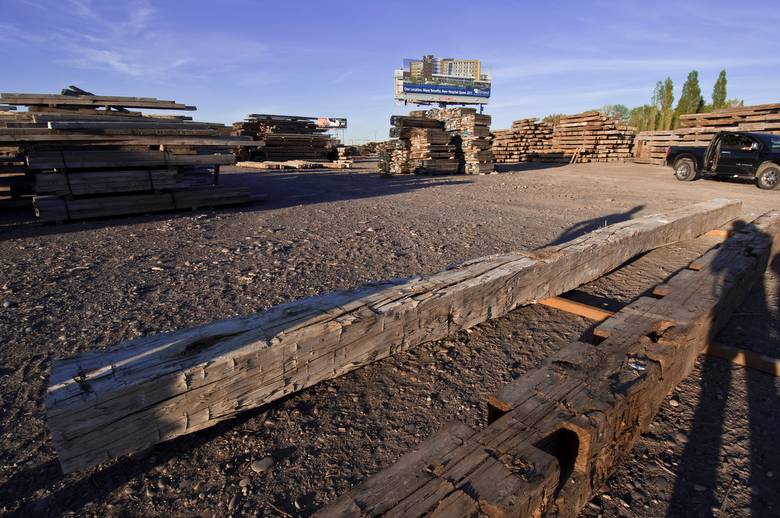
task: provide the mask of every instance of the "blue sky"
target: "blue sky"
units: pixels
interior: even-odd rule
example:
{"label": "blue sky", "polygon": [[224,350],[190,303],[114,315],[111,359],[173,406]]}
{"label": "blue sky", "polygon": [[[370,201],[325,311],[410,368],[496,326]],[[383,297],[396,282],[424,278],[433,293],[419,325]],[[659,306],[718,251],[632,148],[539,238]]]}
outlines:
{"label": "blue sky", "polygon": [[392,69],[400,67],[403,58],[432,53],[442,57],[480,58],[493,77],[493,94],[485,113],[493,114],[493,128],[508,127],[513,119],[557,113],[573,113],[611,103],[638,105],[648,101],[656,81],[670,75],[675,82],[677,96],[689,69],[698,69],[706,98],[721,67],[728,70],[729,96],[743,98],[747,104],[780,102],[780,55],[778,51],[780,15],[776,0],[741,4],[729,1],[521,1],[306,1],[180,1],[0,0],[0,57],[3,67],[0,91],[54,93],[71,83],[103,95],[153,96],[197,105],[196,120],[231,123],[252,112],[348,117],[350,126],[345,139],[386,139],[390,115],[410,110],[393,102]]}

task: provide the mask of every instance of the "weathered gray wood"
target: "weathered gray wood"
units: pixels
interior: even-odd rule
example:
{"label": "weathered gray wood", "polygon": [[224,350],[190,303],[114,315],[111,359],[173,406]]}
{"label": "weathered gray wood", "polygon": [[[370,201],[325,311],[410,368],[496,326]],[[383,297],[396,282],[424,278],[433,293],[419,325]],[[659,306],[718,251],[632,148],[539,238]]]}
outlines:
{"label": "weathered gray wood", "polygon": [[738,216],[741,203],[719,199],[606,227],[569,242],[526,253],[511,253],[472,260],[435,275],[374,284],[352,292],[339,292],[282,305],[260,314],[173,333],[136,340],[54,363],[46,406],[49,425],[63,470],[67,472],[94,465],[119,455],[135,452],[154,444],[213,425],[236,414],[408,348],[500,316],[521,305],[568,291],[613,269],[635,255],[672,242],[693,238]]}
{"label": "weathered gray wood", "polygon": [[6,93],[0,93],[0,103],[16,105],[73,106],[91,106],[95,107],[112,106],[157,109],[166,109],[192,111],[197,109],[193,106],[184,105],[170,100],[160,100],[155,98],[81,95],[83,96],[48,94]]}
{"label": "weathered gray wood", "polygon": [[27,165],[32,170],[55,169],[62,169],[142,167],[192,165],[232,165],[235,161],[235,156],[231,154],[208,154],[186,155],[160,151],[104,151],[100,150],[78,151],[62,150],[64,151],[32,151],[27,154]]}
{"label": "weathered gray wood", "polygon": [[[677,274],[666,284],[674,288],[662,299],[643,298],[617,313],[619,323],[599,346],[575,341],[548,360],[545,365],[508,384],[496,398],[503,403],[498,416],[488,427],[471,435],[460,435],[461,443],[447,451],[435,437],[425,442],[414,452],[414,458],[426,460],[427,466],[415,461],[389,467],[341,497],[318,514],[319,518],[353,516],[471,516],[476,515],[534,517],[546,516],[575,517],[634,444],[642,430],[646,430],[666,395],[690,373],[698,356],[760,278],[780,239],[780,211],[771,211],[718,247],[718,258],[700,271]],[[495,459],[516,470],[486,476],[485,468]],[[390,484],[408,491],[394,491],[391,498],[370,489]],[[421,472],[429,473],[424,487],[407,482],[422,478]],[[450,461],[484,455],[484,462]],[[519,486],[511,475],[520,474],[527,485]],[[439,486],[447,490],[434,494],[431,490]]]}

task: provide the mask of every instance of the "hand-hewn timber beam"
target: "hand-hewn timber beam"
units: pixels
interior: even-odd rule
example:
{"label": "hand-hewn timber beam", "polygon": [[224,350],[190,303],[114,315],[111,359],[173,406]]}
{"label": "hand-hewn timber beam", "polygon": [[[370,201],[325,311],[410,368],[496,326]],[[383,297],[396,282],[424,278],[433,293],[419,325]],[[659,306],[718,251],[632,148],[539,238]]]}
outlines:
{"label": "hand-hewn timber beam", "polygon": [[741,230],[715,249],[717,253],[699,271],[684,270],[667,281],[673,288],[661,299],[643,298],[618,312],[608,337],[598,345],[574,342],[546,361],[543,366],[511,382],[491,402],[493,414],[486,429],[469,433],[461,426],[449,425],[415,450],[323,509],[317,516],[444,516],[453,518],[475,515],[533,517],[548,516],[575,517],[633,446],[642,431],[646,430],[667,394],[691,372],[696,359],[763,274],[780,236],[780,211],[772,211]]}
{"label": "hand-hewn timber beam", "polygon": [[47,401],[48,424],[64,472],[91,466],[215,424],[238,413],[409,348],[502,315],[523,304],[554,296],[597,278],[636,255],[662,245],[698,236],[739,216],[741,203],[720,199],[612,225],[559,245],[551,246],[531,252],[496,255],[470,261],[434,275],[377,283],[352,292],[340,292],[293,302],[253,316],[216,322],[206,326],[127,342],[102,351],[90,352],[54,363]]}

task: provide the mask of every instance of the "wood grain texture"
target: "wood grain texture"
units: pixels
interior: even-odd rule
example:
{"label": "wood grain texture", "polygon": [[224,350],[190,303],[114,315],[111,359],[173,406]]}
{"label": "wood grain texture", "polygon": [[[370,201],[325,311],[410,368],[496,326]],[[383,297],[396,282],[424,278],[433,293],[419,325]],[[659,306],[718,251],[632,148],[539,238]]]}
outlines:
{"label": "wood grain texture", "polygon": [[[444,452],[436,437],[422,444],[413,455],[402,458],[403,474],[393,465],[352,490],[318,513],[318,517],[345,516],[378,516],[377,508],[385,515],[470,517],[479,513],[490,516],[576,516],[617,465],[628,454],[642,431],[646,430],[666,395],[690,373],[698,356],[739,305],[756,281],[761,277],[780,237],[780,211],[771,211],[735,234],[718,248],[718,258],[692,275],[674,276],[667,284],[674,287],[663,299],[643,298],[617,313],[612,320],[620,322],[599,345],[577,342],[571,343],[537,369],[508,384],[493,400],[500,402],[488,427],[471,435],[460,435],[461,444]],[[388,482],[387,473],[392,473],[394,486],[411,488],[404,495],[394,494],[392,500],[366,492],[366,487],[379,487]],[[420,471],[431,473],[424,486],[416,487],[403,481],[421,478]]]}
{"label": "wood grain texture", "polygon": [[738,216],[742,204],[719,198],[662,214],[647,216],[600,229],[569,242],[529,252],[502,254],[471,260],[434,275],[375,283],[354,291],[333,293],[278,306],[259,314],[172,333],[143,338],[54,363],[46,405],[51,435],[64,472],[88,467],[215,424],[245,410],[262,405],[326,379],[333,378],[389,355],[498,317],[519,306],[568,291],[611,270],[637,254],[665,244],[693,238]]}

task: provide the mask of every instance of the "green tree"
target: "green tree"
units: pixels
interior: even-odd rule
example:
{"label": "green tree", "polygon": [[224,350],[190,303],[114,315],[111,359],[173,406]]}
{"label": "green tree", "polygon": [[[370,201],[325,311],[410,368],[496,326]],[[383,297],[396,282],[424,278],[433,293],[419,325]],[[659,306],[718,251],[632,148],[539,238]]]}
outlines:
{"label": "green tree", "polygon": [[661,121],[659,127],[656,129],[664,130],[668,130],[672,128],[673,118],[673,103],[674,101],[673,82],[671,78],[667,77],[664,82],[661,94]]}
{"label": "green tree", "polygon": [[639,131],[643,131],[654,130],[657,122],[658,112],[657,107],[652,104],[647,104],[631,109],[629,113],[629,125],[635,128]]}
{"label": "green tree", "polygon": [[599,111],[612,119],[616,119],[622,122],[626,122],[629,118],[629,111],[628,107],[622,104],[607,104],[602,107]]}
{"label": "green tree", "polygon": [[699,84],[698,73],[695,69],[688,74],[688,76],[682,88],[682,93],[677,105],[675,112],[675,117],[678,118],[682,115],[696,113],[700,113],[704,105],[704,100],[701,94],[701,89]]}
{"label": "green tree", "polygon": [[718,78],[714,85],[712,95],[712,108],[716,110],[728,107],[727,106],[727,86],[726,69],[720,71]]}

